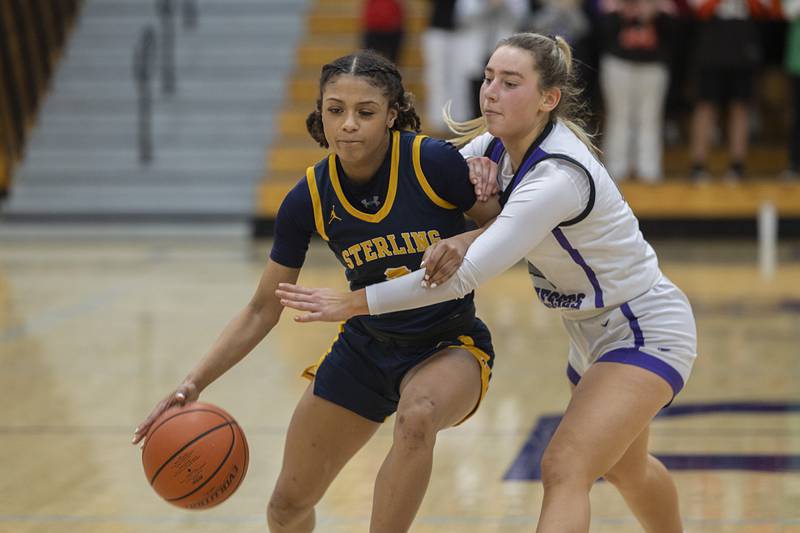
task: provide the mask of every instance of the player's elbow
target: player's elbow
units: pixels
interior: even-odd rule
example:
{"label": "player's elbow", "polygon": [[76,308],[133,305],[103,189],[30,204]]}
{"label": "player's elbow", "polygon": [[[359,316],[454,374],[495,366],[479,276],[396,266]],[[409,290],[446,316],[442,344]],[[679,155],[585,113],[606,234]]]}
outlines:
{"label": "player's elbow", "polygon": [[277,300],[274,302],[266,302],[259,299],[252,299],[247,305],[244,310],[248,322],[253,322],[257,324],[259,330],[268,331],[272,329],[278,322],[283,308]]}

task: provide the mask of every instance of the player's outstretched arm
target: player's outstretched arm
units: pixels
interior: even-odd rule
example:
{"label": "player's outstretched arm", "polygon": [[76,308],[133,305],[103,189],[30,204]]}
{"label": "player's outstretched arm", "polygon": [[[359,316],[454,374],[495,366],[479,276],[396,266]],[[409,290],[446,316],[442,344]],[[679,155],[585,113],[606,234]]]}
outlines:
{"label": "player's outstretched arm", "polygon": [[298,322],[312,322],[317,321],[336,322],[346,320],[357,315],[369,314],[365,289],[349,292],[340,291],[328,288],[309,288],[289,283],[281,283],[275,293],[283,306],[305,312],[293,319]]}
{"label": "player's outstretched arm", "polygon": [[160,401],[134,431],[132,442],[136,444],[143,439],[153,421],[168,408],[196,400],[204,389],[242,359],[263,339],[279,320],[283,307],[274,293],[280,283],[295,283],[299,274],[300,268],[288,268],[269,259],[254,295],[248,303],[226,326],[208,353],[189,373],[180,385]]}

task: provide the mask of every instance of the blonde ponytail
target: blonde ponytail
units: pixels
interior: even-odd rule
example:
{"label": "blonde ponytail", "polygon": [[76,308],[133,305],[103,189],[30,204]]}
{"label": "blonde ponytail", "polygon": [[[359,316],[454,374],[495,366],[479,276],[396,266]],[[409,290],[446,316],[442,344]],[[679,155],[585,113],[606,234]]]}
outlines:
{"label": "blonde ponytail", "polygon": [[462,122],[455,121],[451,115],[451,105],[452,101],[448,101],[445,105],[442,111],[444,121],[450,131],[457,135],[447,141],[459,147],[465,145],[478,136],[486,132],[487,128],[485,118],[481,116]]}

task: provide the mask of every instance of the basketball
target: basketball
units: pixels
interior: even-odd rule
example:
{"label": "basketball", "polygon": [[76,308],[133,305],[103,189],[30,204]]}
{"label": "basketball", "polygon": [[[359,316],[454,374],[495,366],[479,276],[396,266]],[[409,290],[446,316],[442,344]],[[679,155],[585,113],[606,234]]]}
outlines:
{"label": "basketball", "polygon": [[232,416],[221,408],[209,403],[193,402],[185,405],[172,407],[163,413],[153,424],[147,435],[142,451],[142,460],[146,478],[157,494],[170,503],[183,508],[197,510],[210,508],[223,502],[233,494],[242,482],[248,467],[249,452],[244,432]]}

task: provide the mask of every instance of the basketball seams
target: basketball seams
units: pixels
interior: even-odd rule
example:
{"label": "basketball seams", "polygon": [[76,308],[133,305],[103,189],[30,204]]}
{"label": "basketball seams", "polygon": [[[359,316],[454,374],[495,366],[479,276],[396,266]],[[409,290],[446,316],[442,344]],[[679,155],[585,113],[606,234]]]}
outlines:
{"label": "basketball seams", "polygon": [[244,432],[241,427],[236,422],[235,424],[242,442],[244,454],[244,465],[242,469],[242,472],[237,481],[235,485],[230,487],[229,489],[231,493],[235,492],[239,486],[242,482],[247,472],[249,464],[249,449],[247,441],[244,435]]}
{"label": "basketball seams", "polygon": [[174,498],[164,498],[169,502],[175,502],[191,496],[201,489],[210,482],[227,462],[236,444],[236,432],[233,426],[238,424],[234,421],[226,423],[226,425],[231,428],[232,437],[230,446],[217,468],[209,475],[205,481],[190,492],[182,496]]}
{"label": "basketball seams", "polygon": [[233,420],[229,419],[217,410],[201,407],[203,408],[191,408],[188,410],[181,410],[163,420],[156,426],[150,430],[146,436],[143,448],[142,449],[142,455],[144,456],[151,438],[164,424],[176,417],[187,414],[197,412],[206,412],[215,414],[219,416],[224,420],[228,422],[233,422]]}
{"label": "basketball seams", "polygon": [[190,446],[213,432],[225,427],[229,427],[236,422],[227,421],[224,423],[213,427],[198,435],[181,447],[162,463],[162,464],[156,471],[150,481],[151,487],[158,476],[165,467],[176,457]]}

